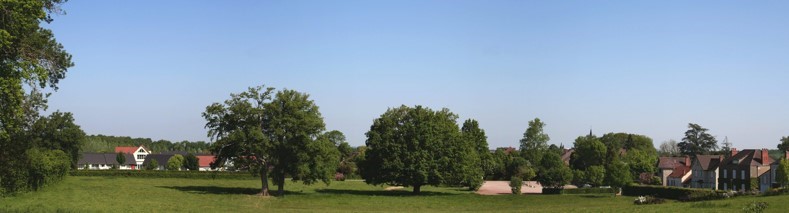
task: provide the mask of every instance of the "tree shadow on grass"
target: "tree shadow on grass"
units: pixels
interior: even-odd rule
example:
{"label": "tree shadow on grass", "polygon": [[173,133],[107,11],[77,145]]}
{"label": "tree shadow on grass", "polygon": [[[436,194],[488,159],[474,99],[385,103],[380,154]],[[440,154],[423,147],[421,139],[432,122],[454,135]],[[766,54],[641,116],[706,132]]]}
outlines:
{"label": "tree shadow on grass", "polygon": [[428,191],[421,191],[420,194],[413,194],[412,191],[398,190],[387,191],[377,190],[359,190],[337,189],[317,189],[316,192],[323,194],[347,194],[352,195],[375,196],[445,196],[458,195],[453,193],[440,192]]}
{"label": "tree shadow on grass", "polygon": [[615,196],[612,194],[595,194],[593,195],[588,194],[584,195],[579,195],[579,197],[588,198],[611,198]]}
{"label": "tree shadow on grass", "polygon": [[[185,192],[201,194],[236,194],[255,195],[260,193],[260,188],[234,187],[207,186],[158,186],[156,187],[165,188],[179,190]],[[305,193],[285,190],[285,195],[302,195]],[[276,189],[268,191],[273,194],[272,195],[276,194]]]}

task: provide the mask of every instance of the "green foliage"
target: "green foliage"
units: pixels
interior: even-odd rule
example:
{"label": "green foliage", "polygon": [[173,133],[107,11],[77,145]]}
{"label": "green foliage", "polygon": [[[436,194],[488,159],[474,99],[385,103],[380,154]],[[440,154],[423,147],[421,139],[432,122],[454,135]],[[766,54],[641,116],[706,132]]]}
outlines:
{"label": "green foliage", "polygon": [[685,131],[685,136],[682,140],[678,145],[682,154],[694,156],[704,154],[708,154],[718,148],[717,141],[713,136],[707,133],[708,129],[704,128],[697,124],[689,123],[688,126],[689,130]]}
{"label": "green foliage", "polygon": [[116,161],[118,164],[119,165],[124,165],[126,161],[126,158],[124,154],[120,152],[116,153]]}
{"label": "green foliage", "polygon": [[575,151],[571,157],[570,162],[574,169],[583,170],[591,166],[596,166],[603,165],[605,161],[605,156],[607,152],[607,147],[599,140],[595,137],[590,135],[588,136],[582,136],[577,138],[574,143]]}
{"label": "green foliage", "polygon": [[778,144],[777,148],[782,151],[782,153],[789,151],[789,136],[783,136],[780,140],[780,142],[782,143]]}
{"label": "green foliage", "polygon": [[390,108],[386,112],[376,119],[368,132],[366,141],[367,151],[365,160],[362,164],[362,176],[367,183],[376,185],[383,184],[390,184],[408,186],[413,186],[413,192],[418,194],[422,185],[470,185],[469,179],[478,180],[482,178],[482,170],[479,166],[479,158],[475,147],[463,139],[456,122],[458,116],[446,109],[436,111],[420,106],[413,107],[401,106],[397,108]]}
{"label": "green foliage", "polygon": [[336,137],[319,137],[326,126],[316,104],[310,99],[308,94],[286,89],[278,92],[272,97],[274,89],[257,86],[238,94],[230,94],[231,98],[221,103],[215,103],[207,106],[203,116],[207,121],[208,135],[215,139],[211,151],[216,154],[218,162],[233,160],[234,165],[248,167],[250,172],[259,173],[262,181],[261,194],[268,195],[268,186],[269,166],[271,169],[270,175],[280,195],[284,194],[285,177],[290,176],[309,185],[319,180],[328,184],[335,174],[339,160],[339,153],[332,140],[343,140]]}
{"label": "green foliage", "polygon": [[76,169],[77,161],[79,160],[80,148],[86,134],[81,130],[80,126],[76,125],[72,113],[57,111],[48,116],[38,119],[34,124],[31,132],[33,135],[33,139],[35,146],[45,149],[61,150],[68,154],[69,156],[71,168]]}
{"label": "green foliage", "polygon": [[781,187],[785,187],[789,186],[789,160],[783,159],[782,159],[776,169],[776,181]]}
{"label": "green foliage", "polygon": [[743,212],[750,213],[760,213],[765,211],[769,205],[767,202],[763,202],[759,201],[760,202],[754,201],[753,201],[749,203],[743,208]]}
{"label": "green foliage", "polygon": [[158,161],[154,159],[151,159],[149,163],[145,165],[144,166],[145,170],[156,170],[159,166]]}
{"label": "green foliage", "polygon": [[234,172],[210,171],[176,171],[154,170],[71,170],[68,175],[75,176],[90,176],[113,177],[126,177],[149,178],[178,178],[201,179],[225,179],[248,180],[259,179],[254,174]]}
{"label": "green foliage", "polygon": [[530,162],[535,164],[542,161],[542,159],[544,152],[548,147],[547,142],[551,139],[548,135],[543,132],[543,130],[546,124],[542,122],[539,118],[535,118],[535,119],[529,122],[529,126],[524,133],[523,137],[520,141],[520,149],[525,158]]}
{"label": "green foliage", "polygon": [[[487,137],[484,130],[479,127],[479,123],[475,120],[471,119],[467,119],[463,124],[461,128],[461,133],[464,140],[471,145],[474,149],[475,153],[479,159],[479,167],[482,168],[482,173],[483,177],[492,177],[495,169],[496,165],[492,158],[487,141]],[[475,182],[481,185],[482,182],[483,181],[472,176],[479,174],[471,174],[472,182]]]}
{"label": "green foliage", "polygon": [[607,165],[606,172],[605,183],[610,186],[615,187],[621,187],[629,184],[633,182],[633,179],[630,174],[630,170],[628,165],[623,162],[615,160]]}
{"label": "green foliage", "polygon": [[28,160],[28,186],[33,190],[37,190],[43,186],[62,180],[69,170],[71,165],[71,163],[67,154],[60,150],[29,149],[25,154]]}
{"label": "green foliage", "polygon": [[656,152],[650,152],[637,149],[629,149],[627,153],[622,160],[629,166],[630,170],[631,177],[639,177],[640,173],[654,174],[657,170],[656,166],[658,162],[658,158]]}
{"label": "green foliage", "polygon": [[166,140],[160,140],[154,141],[150,138],[133,138],[125,136],[88,135],[83,139],[80,148],[83,152],[106,153],[114,152],[115,147],[120,146],[138,146],[142,145],[150,151],[157,152],[178,151],[182,151],[190,153],[209,153],[210,143],[203,141],[187,141],[173,142]]}
{"label": "green foliage", "polygon": [[558,153],[552,152],[547,152],[543,157],[540,166],[539,172],[537,178],[538,182],[545,187],[549,187],[558,188],[562,187],[570,182],[573,178],[573,174],[569,167],[567,167],[561,159],[561,157]]}
{"label": "green foliage", "polygon": [[562,189],[560,193],[561,194],[614,194],[618,191],[614,188],[577,188],[575,189]]}
{"label": "green foliage", "polygon": [[184,157],[183,163],[183,167],[191,171],[198,171],[199,169],[199,160],[194,154],[190,153]]}
{"label": "green foliage", "polygon": [[521,194],[522,184],[523,186],[523,181],[520,177],[514,176],[510,178],[510,181],[509,185],[511,188],[511,190],[512,194],[519,195]]}
{"label": "green foliage", "polygon": [[704,189],[659,186],[641,185],[627,185],[622,188],[622,194],[628,196],[642,196],[649,195],[662,198],[684,201],[694,201],[713,200],[729,198],[734,195],[725,191]]}
{"label": "green foliage", "polygon": [[167,166],[167,170],[176,171],[180,171],[183,166],[184,158],[182,155],[178,154],[176,154],[168,159]]}

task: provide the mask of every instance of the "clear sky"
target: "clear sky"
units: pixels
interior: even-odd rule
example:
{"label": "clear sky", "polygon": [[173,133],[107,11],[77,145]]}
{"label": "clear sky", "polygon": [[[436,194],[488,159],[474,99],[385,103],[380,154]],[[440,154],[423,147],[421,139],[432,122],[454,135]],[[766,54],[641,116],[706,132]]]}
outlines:
{"label": "clear sky", "polygon": [[477,119],[487,134],[490,147],[517,146],[530,119],[541,117],[553,144],[571,145],[576,136],[588,134],[590,127],[598,135],[609,132],[628,132],[651,136],[656,144],[669,139],[681,140],[689,122],[701,124],[721,141],[725,135],[738,148],[774,148],[782,136],[789,135],[789,6],[788,1],[362,1],[70,1],[62,7],[68,14],[55,17],[55,21],[48,26],[72,56],[76,66],[70,69],[58,92],[50,98],[50,110],[72,111],[86,133],[173,140],[207,140],[202,113],[207,105],[227,99],[231,94],[259,84],[309,93],[319,107],[328,128],[343,131],[352,145],[362,145],[372,121],[389,107],[422,105],[437,109],[445,107],[460,115],[459,123],[468,118]]}

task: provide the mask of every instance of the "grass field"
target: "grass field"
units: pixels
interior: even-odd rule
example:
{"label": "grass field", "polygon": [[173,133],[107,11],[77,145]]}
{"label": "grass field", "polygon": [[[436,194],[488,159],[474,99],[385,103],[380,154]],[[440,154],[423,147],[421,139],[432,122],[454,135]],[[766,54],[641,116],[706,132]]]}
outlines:
{"label": "grass field", "polygon": [[253,195],[259,191],[259,181],[249,180],[208,180],[164,178],[84,177],[68,177],[63,182],[40,191],[7,198],[0,198],[0,211],[39,212],[116,212],[120,211],[143,212],[170,212],[174,211],[197,212],[397,212],[617,212],[739,212],[749,202],[756,200],[769,202],[768,212],[786,212],[789,207],[789,196],[757,197],[743,197],[718,201],[688,203],[670,202],[665,204],[639,206],[632,204],[633,198],[607,195],[521,195],[480,196],[459,188],[447,188],[427,187],[422,189],[424,194],[419,196],[410,195],[408,191],[385,191],[382,186],[371,186],[358,181],[333,182],[328,186],[321,184],[306,186],[299,183],[287,182],[286,187],[287,193],[285,197],[265,198]]}

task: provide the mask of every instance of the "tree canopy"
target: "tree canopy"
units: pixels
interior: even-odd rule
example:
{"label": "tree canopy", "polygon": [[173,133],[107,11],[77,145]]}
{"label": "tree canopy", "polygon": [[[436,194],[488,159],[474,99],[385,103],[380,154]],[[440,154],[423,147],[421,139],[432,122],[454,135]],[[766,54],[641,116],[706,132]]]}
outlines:
{"label": "tree canopy", "polygon": [[475,179],[482,179],[478,159],[476,147],[462,138],[460,130],[456,122],[458,116],[447,109],[437,111],[421,106],[410,107],[402,106],[395,108],[390,108],[375,120],[367,133],[366,150],[365,159],[362,166],[362,176],[368,184],[389,184],[407,186],[413,186],[413,193],[419,193],[422,185],[469,185],[469,174],[479,174]]}
{"label": "tree canopy", "polygon": [[694,156],[698,155],[707,154],[714,151],[718,148],[717,141],[713,136],[707,133],[708,129],[704,128],[697,124],[689,123],[688,126],[689,129],[685,132],[685,136],[682,140],[678,145],[682,154]]}
{"label": "tree canopy", "polygon": [[272,99],[273,88],[258,86],[237,94],[230,94],[231,98],[221,103],[215,103],[207,106],[203,116],[207,121],[206,126],[209,130],[208,135],[215,140],[210,150],[217,156],[217,162],[232,161],[234,165],[248,168],[250,172],[259,173],[262,184],[260,195],[268,196],[268,176],[272,178],[274,184],[278,186],[278,195],[284,195],[285,176],[290,176],[295,181],[299,180],[308,185],[320,180],[328,184],[335,172],[338,160],[338,151],[332,142],[326,137],[319,137],[326,126],[316,104],[309,99],[309,95],[292,90],[278,91]]}
{"label": "tree canopy", "polygon": [[520,141],[520,149],[524,157],[530,162],[534,164],[538,164],[541,160],[544,152],[548,147],[549,136],[543,132],[543,130],[546,124],[542,122],[539,118],[536,118],[528,123],[528,127],[524,133],[523,137]]}
{"label": "tree canopy", "polygon": [[787,136],[783,136],[780,140],[781,143],[776,147],[784,153],[788,151],[789,151],[789,137]]}

